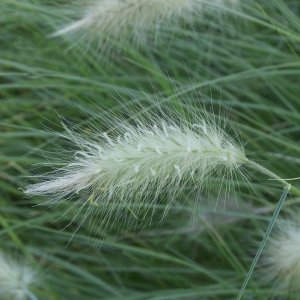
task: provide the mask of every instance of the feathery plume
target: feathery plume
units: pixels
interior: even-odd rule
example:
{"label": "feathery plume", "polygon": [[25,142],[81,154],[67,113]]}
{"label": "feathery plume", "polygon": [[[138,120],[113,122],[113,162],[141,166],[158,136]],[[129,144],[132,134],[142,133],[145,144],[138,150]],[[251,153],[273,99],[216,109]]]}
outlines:
{"label": "feathery plume", "polygon": [[280,220],[276,229],[270,239],[268,247],[267,247],[263,262],[263,276],[269,282],[276,283],[276,291],[283,293],[290,293],[290,295],[297,295],[299,300],[300,265],[300,225],[299,220],[292,216],[290,220]]}
{"label": "feathery plume", "polygon": [[37,283],[37,275],[35,271],[27,265],[13,260],[9,257],[1,252],[0,253],[0,298],[6,300],[37,300],[37,298],[30,290],[31,287]]}
{"label": "feathery plume", "polygon": [[[121,40],[133,40],[139,44],[142,41],[147,40],[148,33],[153,33],[152,37],[159,35],[160,31],[172,26],[173,29],[180,24],[192,24],[197,20],[205,5],[208,5],[208,1],[202,0],[104,0],[92,1],[86,8],[82,18],[58,30],[53,36],[63,35],[74,32],[82,32],[82,37],[86,37],[89,40],[96,40],[99,45],[103,45],[107,42],[112,41],[117,42]],[[216,5],[220,7],[229,4],[237,3],[238,0],[216,0],[209,3],[209,5]]]}
{"label": "feathery plume", "polygon": [[[41,176],[41,182],[28,186],[25,191],[27,195],[40,195],[53,196],[56,200],[65,197],[78,195],[80,203],[87,206],[92,211],[101,210],[110,205],[115,205],[120,208],[119,214],[123,214],[121,208],[146,205],[150,206],[157,203],[159,196],[165,195],[168,200],[166,207],[169,208],[182,190],[194,190],[201,191],[207,181],[213,178],[226,179],[232,179],[242,171],[242,165],[248,162],[242,147],[231,138],[213,117],[208,116],[208,113],[198,114],[190,120],[183,116],[160,112],[161,116],[148,113],[146,117],[140,117],[132,123],[120,120],[116,122],[114,133],[95,131],[93,135],[89,129],[89,135],[74,132],[65,127],[68,134],[63,136],[73,143],[72,153],[68,161],[63,162],[64,166],[49,173]],[[104,219],[108,219],[112,216],[107,213]]]}

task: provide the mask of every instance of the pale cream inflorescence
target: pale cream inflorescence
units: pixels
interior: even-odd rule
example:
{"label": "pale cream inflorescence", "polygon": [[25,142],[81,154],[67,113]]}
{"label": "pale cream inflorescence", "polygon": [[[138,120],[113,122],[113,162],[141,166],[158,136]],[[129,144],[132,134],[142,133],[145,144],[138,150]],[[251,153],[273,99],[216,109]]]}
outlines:
{"label": "pale cream inflorescence", "polygon": [[175,26],[181,23],[192,24],[198,19],[200,14],[203,10],[203,7],[209,4],[220,8],[221,7],[230,4],[235,4],[238,0],[217,0],[213,1],[195,0],[101,0],[93,1],[86,7],[85,12],[82,18],[58,30],[54,35],[60,35],[83,30],[86,37],[95,38],[101,43],[110,39],[115,40],[128,39],[132,39],[138,42],[144,40],[148,32],[153,31],[155,36],[159,33],[162,27],[167,28],[167,26]]}
{"label": "pale cream inflorescence", "polygon": [[270,241],[264,257],[264,275],[269,281],[274,282],[275,279],[277,288],[279,288],[280,292],[286,293],[288,290],[292,294],[299,294],[300,270],[300,222],[292,219],[288,221],[280,220],[279,224]]}
{"label": "pale cream inflorescence", "polygon": [[181,117],[174,119],[165,115],[161,118],[155,116],[149,120],[143,119],[132,124],[125,122],[118,122],[116,134],[96,133],[93,137],[75,133],[67,129],[67,138],[72,141],[78,150],[73,150],[73,156],[63,167],[41,177],[41,182],[27,187],[26,193],[30,195],[51,195],[56,199],[71,195],[79,194],[84,203],[90,204],[91,201],[101,209],[106,204],[116,203],[128,207],[134,203],[155,203],[161,194],[168,193],[169,205],[173,202],[177,195],[189,185],[190,189],[201,190],[205,181],[215,177],[230,179],[242,171],[240,167],[248,161],[241,146],[234,142],[214,120],[199,117],[194,124]]}
{"label": "pale cream inflorescence", "polygon": [[32,286],[36,285],[38,277],[35,271],[29,266],[18,261],[15,261],[11,258],[1,252],[0,253],[0,299],[7,300],[35,300],[38,298],[29,290]]}

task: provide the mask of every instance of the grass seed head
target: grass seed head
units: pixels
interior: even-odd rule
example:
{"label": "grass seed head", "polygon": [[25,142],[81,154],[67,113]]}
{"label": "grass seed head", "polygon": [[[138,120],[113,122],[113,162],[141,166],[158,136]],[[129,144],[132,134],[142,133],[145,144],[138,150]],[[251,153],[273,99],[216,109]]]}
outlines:
{"label": "grass seed head", "polygon": [[[92,1],[87,7],[83,15],[80,19],[58,30],[53,36],[63,35],[71,33],[80,33],[81,36],[89,40],[93,40],[97,43],[102,46],[108,42],[117,43],[127,41],[135,41],[138,45],[147,40],[150,35],[155,39],[162,31],[175,28],[184,24],[191,25],[195,23],[204,9],[209,3],[203,0],[104,0]],[[226,6],[237,2],[237,0],[215,0],[209,5],[216,5],[215,10],[220,10],[222,6]]]}
{"label": "grass seed head", "polygon": [[37,283],[37,275],[35,271],[30,267],[20,262],[15,261],[6,255],[0,252],[0,299],[9,300],[19,300],[38,299],[31,293],[30,288]]}
{"label": "grass seed head", "polygon": [[297,219],[293,217],[288,221],[284,220],[280,220],[276,230],[270,240],[264,259],[264,275],[269,282],[276,282],[277,289],[281,292],[288,292],[298,295],[299,291],[300,271],[300,222],[295,220]]}
{"label": "grass seed head", "polygon": [[242,167],[247,161],[243,148],[231,138],[217,122],[205,113],[201,116],[198,114],[188,121],[183,115],[177,116],[173,114],[164,113],[159,117],[156,113],[137,119],[132,122],[117,120],[114,132],[97,132],[91,133],[95,127],[89,129],[89,134],[77,133],[67,129],[67,137],[73,144],[72,154],[62,167],[40,177],[40,182],[27,187],[25,192],[29,195],[46,195],[58,199],[68,196],[74,197],[79,196],[80,202],[89,205],[89,210],[100,210],[109,205],[128,208],[132,206],[155,205],[162,194],[167,200],[166,211],[183,190],[192,190],[201,191],[207,181],[216,178],[231,179],[242,171]]}

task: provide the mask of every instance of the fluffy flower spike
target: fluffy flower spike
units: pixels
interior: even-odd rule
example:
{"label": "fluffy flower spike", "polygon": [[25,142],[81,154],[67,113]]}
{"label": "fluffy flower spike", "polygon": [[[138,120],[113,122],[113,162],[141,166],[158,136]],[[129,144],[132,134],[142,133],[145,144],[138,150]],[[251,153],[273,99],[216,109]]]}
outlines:
{"label": "fluffy flower spike", "polygon": [[[117,42],[121,40],[135,40],[138,44],[146,39],[149,32],[153,33],[153,37],[157,36],[161,30],[170,27],[178,26],[180,24],[192,24],[198,19],[200,14],[203,10],[203,8],[209,1],[201,0],[112,0],[100,0],[94,1],[86,7],[85,12],[82,18],[62,28],[55,33],[54,36],[63,35],[73,32],[82,32],[81,36],[91,40],[96,40],[98,44],[102,45],[109,41]],[[237,2],[237,0],[213,0],[210,5],[224,6],[228,4],[232,4]]]}
{"label": "fluffy flower spike", "polygon": [[[199,113],[190,121],[184,116],[164,113],[160,112],[160,117],[156,114],[140,117],[132,123],[118,120],[110,133],[97,131],[94,126],[88,130],[90,134],[76,133],[66,128],[68,134],[64,136],[74,144],[68,160],[63,162],[64,166],[48,174],[41,176],[41,182],[28,186],[25,192],[29,195],[43,195],[50,196],[56,200],[68,196],[74,197],[79,196],[80,203],[89,205],[91,212],[104,209],[108,206],[113,204],[120,208],[119,213],[122,214],[122,208],[149,206],[154,205],[162,194],[168,199],[167,207],[171,206],[173,202],[183,189],[200,191],[203,187],[205,182],[214,178],[229,179],[242,172],[242,165],[247,163],[243,148],[232,139],[216,121],[205,112],[201,117]],[[108,220],[111,216],[108,212],[105,216]]]}
{"label": "fluffy flower spike", "polygon": [[13,260],[9,257],[0,252],[0,299],[7,300],[38,300],[35,296],[30,290],[31,287],[37,283],[37,274],[33,269],[26,265]]}
{"label": "fluffy flower spike", "polygon": [[299,299],[300,266],[300,231],[299,212],[297,212],[298,218],[292,217],[288,220],[280,220],[276,230],[270,240],[269,245],[264,256],[263,268],[264,266],[263,276],[270,282],[276,282],[277,292],[284,293],[290,293],[291,297],[297,295],[295,299]]}

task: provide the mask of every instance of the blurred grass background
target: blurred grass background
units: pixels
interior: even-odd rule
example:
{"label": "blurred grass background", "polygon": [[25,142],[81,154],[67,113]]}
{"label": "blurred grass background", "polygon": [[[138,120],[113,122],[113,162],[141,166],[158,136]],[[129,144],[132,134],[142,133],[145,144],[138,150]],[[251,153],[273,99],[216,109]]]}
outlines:
{"label": "blurred grass background", "polygon": [[[35,165],[46,159],[38,151],[52,151],[57,138],[52,130],[62,131],[60,115],[75,123],[87,122],[87,116],[79,107],[92,111],[96,107],[118,113],[136,102],[150,107],[152,97],[164,97],[166,105],[177,101],[182,105],[212,105],[221,110],[229,108],[228,123],[238,129],[248,155],[284,178],[298,177],[300,164],[300,113],[300,58],[300,2],[289,0],[242,1],[238,10],[230,9],[224,14],[214,13],[215,8],[203,16],[195,27],[163,33],[159,40],[137,48],[124,45],[125,50],[102,56],[96,48],[63,37],[53,38],[48,37],[63,24],[68,23],[73,16],[72,5],[68,1],[24,0],[2,0],[0,4],[0,239],[1,249],[14,254],[20,253],[39,266],[43,283],[35,292],[43,299],[235,299],[283,187],[252,171],[250,178],[253,190],[240,188],[236,194],[241,209],[232,204],[220,206],[214,214],[204,206],[191,221],[193,207],[189,201],[183,201],[161,222],[155,221],[147,227],[119,233],[103,232],[100,237],[95,227],[85,224],[74,234],[78,224],[72,221],[76,211],[68,200],[54,206],[40,205],[45,199],[26,199],[21,189],[31,181],[25,177],[35,173]],[[246,299],[287,299],[287,294],[274,298],[272,285],[264,283],[257,270],[253,276],[245,293]],[[282,214],[296,208],[300,199],[290,196]],[[298,295],[290,295],[292,300]],[[211,204],[217,200],[212,197]]]}

